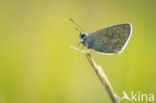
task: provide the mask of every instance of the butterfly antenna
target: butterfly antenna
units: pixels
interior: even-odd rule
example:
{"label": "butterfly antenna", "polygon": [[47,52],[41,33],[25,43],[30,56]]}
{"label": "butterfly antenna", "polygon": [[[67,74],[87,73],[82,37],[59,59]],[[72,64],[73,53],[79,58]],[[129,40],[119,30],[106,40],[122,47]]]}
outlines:
{"label": "butterfly antenna", "polygon": [[70,21],[78,27],[80,28],[78,29],[79,28],[74,28],[77,30],[81,32],[83,32],[83,30],[80,25],[75,22],[72,18],[69,18]]}
{"label": "butterfly antenna", "polygon": [[81,32],[81,29],[80,31],[77,27],[74,29]]}

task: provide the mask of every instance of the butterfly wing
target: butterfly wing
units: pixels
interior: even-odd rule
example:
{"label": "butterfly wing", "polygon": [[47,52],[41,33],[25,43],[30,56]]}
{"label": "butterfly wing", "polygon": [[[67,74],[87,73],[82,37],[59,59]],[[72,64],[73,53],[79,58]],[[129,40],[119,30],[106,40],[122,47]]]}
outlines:
{"label": "butterfly wing", "polygon": [[101,29],[91,33],[90,34],[89,36],[93,38],[95,38],[94,43],[92,45],[92,49],[93,49],[99,52],[106,53],[115,54],[119,54],[125,47],[128,42],[129,38],[130,38],[132,29],[131,24],[127,23],[123,23],[125,24],[120,24],[109,26],[105,28]]}

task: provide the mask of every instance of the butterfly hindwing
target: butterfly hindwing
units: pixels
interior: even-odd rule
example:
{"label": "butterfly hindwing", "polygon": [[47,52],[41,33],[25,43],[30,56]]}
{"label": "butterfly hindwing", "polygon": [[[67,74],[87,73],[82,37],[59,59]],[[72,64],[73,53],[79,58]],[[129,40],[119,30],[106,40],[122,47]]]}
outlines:
{"label": "butterfly hindwing", "polygon": [[109,26],[104,28],[91,33],[90,32],[90,37],[94,37],[95,39],[94,43],[92,44],[94,45],[93,48],[94,49],[97,51],[105,53],[109,53],[114,54],[114,53],[118,54],[119,53],[123,50],[127,43],[129,38],[130,38],[131,33],[132,29],[131,24],[127,23],[123,23],[125,24],[120,24]]}

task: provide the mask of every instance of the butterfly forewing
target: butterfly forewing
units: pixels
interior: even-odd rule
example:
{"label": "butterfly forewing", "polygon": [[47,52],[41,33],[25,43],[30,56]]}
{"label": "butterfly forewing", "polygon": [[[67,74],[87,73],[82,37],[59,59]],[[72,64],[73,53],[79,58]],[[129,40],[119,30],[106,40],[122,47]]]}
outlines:
{"label": "butterfly forewing", "polygon": [[[92,36],[96,39],[95,42],[95,43],[97,46],[98,47],[98,45],[102,45],[103,46],[101,47],[108,48],[100,52],[107,53],[113,53],[111,54],[117,53],[117,54],[121,52],[123,50],[127,43],[130,37],[132,29],[131,26],[131,24],[127,23],[123,23],[125,24],[120,24],[109,26],[105,28],[98,30],[94,32],[90,33],[90,36]],[[100,48],[95,48],[95,50],[97,49],[98,52],[98,49],[100,50],[101,46],[99,46]]]}

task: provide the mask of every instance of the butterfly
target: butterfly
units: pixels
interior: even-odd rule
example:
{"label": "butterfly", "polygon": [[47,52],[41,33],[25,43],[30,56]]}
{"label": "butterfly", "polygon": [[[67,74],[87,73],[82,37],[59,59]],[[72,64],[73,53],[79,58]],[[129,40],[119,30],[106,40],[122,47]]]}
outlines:
{"label": "butterfly", "polygon": [[79,34],[79,38],[81,39],[80,44],[84,45],[86,48],[96,50],[94,51],[106,54],[119,54],[123,51],[127,44],[131,36],[132,32],[132,25],[129,23],[121,23],[123,24],[118,24],[109,26],[90,33],[86,33],[82,32]]}

